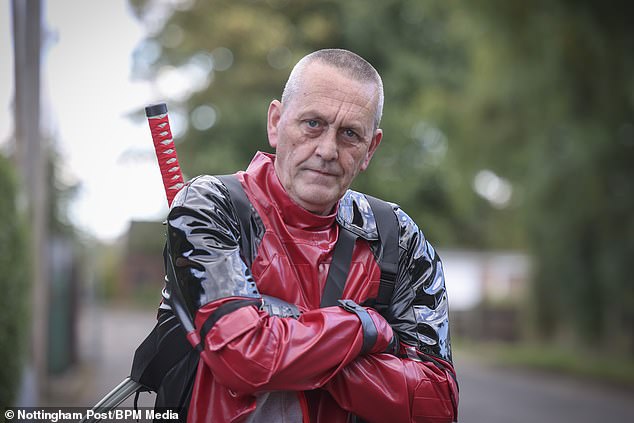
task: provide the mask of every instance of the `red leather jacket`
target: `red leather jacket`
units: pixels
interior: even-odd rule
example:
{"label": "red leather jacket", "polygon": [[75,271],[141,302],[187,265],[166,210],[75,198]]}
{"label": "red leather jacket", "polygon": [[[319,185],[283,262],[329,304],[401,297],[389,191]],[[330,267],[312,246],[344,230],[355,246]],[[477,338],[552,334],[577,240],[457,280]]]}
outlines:
{"label": "red leather jacket", "polygon": [[[381,255],[375,223],[365,196],[349,190],[332,215],[317,216],[294,204],[284,191],[274,171],[274,156],[258,152],[246,172],[239,172],[238,176],[255,210],[251,231],[253,257],[240,257],[240,226],[226,188],[216,177],[204,176],[196,178],[177,195],[168,218],[168,229],[177,279],[199,330],[207,319],[222,305],[246,298],[274,297],[297,306],[301,312],[298,318],[276,315],[255,306],[242,307],[221,316],[205,337],[190,404],[188,422],[209,422],[295,421],[333,423],[349,421],[350,414],[369,422],[448,422],[456,420],[458,391],[451,360],[447,300],[441,263],[436,253],[412,220],[395,204],[394,209],[400,223],[399,272],[391,306],[385,318],[371,308],[367,310],[378,332],[376,341],[368,353],[360,355],[364,333],[359,318],[341,307],[319,307],[333,249],[340,230],[351,230],[358,236],[343,296],[361,304],[376,297],[381,273],[375,258]],[[398,335],[401,350],[396,354],[384,353],[394,334]]]}

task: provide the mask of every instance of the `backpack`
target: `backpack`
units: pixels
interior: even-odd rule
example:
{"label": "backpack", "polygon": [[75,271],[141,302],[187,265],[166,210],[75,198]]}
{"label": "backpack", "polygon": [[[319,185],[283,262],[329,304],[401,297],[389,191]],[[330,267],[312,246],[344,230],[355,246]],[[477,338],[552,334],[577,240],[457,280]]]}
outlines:
{"label": "backpack", "polygon": [[[175,310],[172,304],[173,313],[165,309],[159,312],[156,326],[136,350],[133,361],[130,379],[143,386],[136,391],[135,406],[140,392],[156,391],[155,411],[173,410],[178,412],[179,421],[186,421],[189,403],[200,356],[200,348],[194,348],[186,338],[180,320],[192,316],[182,316],[183,310]],[[398,221],[391,205],[385,201],[366,195],[374,215],[383,252],[378,262],[381,272],[379,289],[376,301],[366,305],[371,306],[383,314],[388,310],[397,276],[399,247],[398,243],[399,229]],[[339,236],[335,247],[320,306],[324,307],[336,305],[343,292],[352,257],[352,251],[357,236],[340,226]],[[250,227],[255,210],[248,199],[241,184],[235,175],[223,175],[218,177],[227,188],[240,224],[240,247],[243,258],[249,266],[252,255]],[[175,287],[175,275],[169,252],[169,237],[164,252],[168,287]],[[206,333],[203,327],[200,338],[204,340]]]}

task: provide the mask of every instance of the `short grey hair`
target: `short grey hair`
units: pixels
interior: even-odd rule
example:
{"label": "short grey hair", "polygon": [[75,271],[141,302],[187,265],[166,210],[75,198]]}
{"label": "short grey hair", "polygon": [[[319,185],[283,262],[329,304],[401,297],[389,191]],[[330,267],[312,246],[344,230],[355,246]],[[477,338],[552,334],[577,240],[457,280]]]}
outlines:
{"label": "short grey hair", "polygon": [[382,115],[384,99],[383,83],[379,74],[373,66],[359,55],[344,49],[325,49],[318,50],[303,57],[294,67],[289,76],[282,94],[282,104],[288,103],[297,90],[300,84],[304,69],[310,64],[317,62],[325,64],[336,68],[342,71],[347,76],[360,82],[372,83],[376,85],[378,93],[378,99],[376,112],[374,121],[375,129],[379,127]]}

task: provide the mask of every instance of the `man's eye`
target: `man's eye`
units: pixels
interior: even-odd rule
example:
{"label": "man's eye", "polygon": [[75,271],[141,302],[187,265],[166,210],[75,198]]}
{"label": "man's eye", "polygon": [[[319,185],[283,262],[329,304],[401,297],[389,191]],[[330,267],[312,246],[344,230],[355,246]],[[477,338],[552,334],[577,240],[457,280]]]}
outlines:
{"label": "man's eye", "polygon": [[317,128],[319,126],[319,122],[317,120],[311,119],[312,120],[307,120],[306,123],[309,128]]}
{"label": "man's eye", "polygon": [[349,139],[357,139],[358,137],[356,132],[350,129],[347,129],[343,131],[344,136]]}

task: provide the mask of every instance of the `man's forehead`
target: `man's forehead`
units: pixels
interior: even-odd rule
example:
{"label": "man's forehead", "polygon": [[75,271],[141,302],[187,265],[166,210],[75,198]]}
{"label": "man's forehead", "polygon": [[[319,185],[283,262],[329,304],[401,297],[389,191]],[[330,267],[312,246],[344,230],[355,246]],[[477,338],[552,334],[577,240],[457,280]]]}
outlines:
{"label": "man's forehead", "polygon": [[378,92],[375,86],[370,82],[359,81],[350,77],[336,68],[325,65],[320,65],[308,70],[297,86],[293,96],[289,99],[292,106],[302,112],[308,109],[333,106],[360,113],[374,115],[378,101]]}
{"label": "man's forehead", "polygon": [[338,82],[347,84],[350,83],[361,86],[366,86],[370,89],[376,90],[376,84],[372,81],[364,81],[352,75],[348,70],[340,68],[330,64],[317,61],[306,64],[301,73],[301,77],[299,79],[299,85],[310,84],[315,81],[320,81],[320,80],[332,83]]}
{"label": "man's forehead", "polygon": [[304,113],[312,111],[335,112],[342,112],[348,114],[362,116],[368,115],[372,116],[375,110],[375,101],[367,96],[353,95],[352,96],[339,90],[334,89],[327,92],[316,90],[307,90],[303,93],[299,94],[293,107],[297,113]]}

